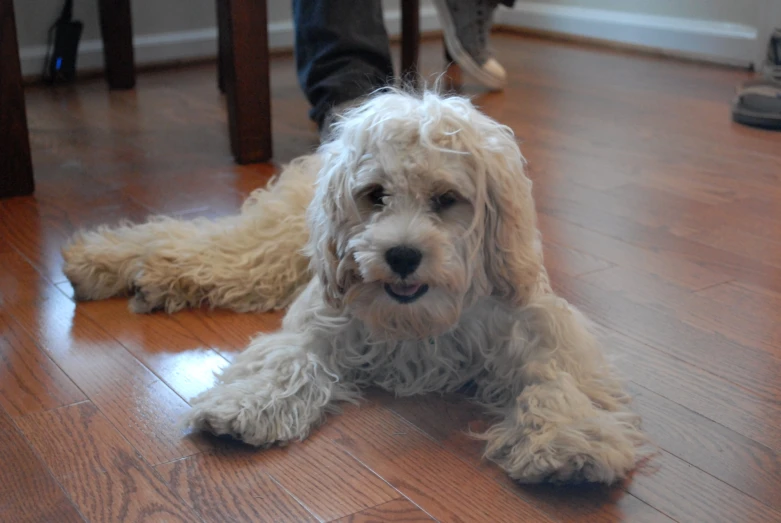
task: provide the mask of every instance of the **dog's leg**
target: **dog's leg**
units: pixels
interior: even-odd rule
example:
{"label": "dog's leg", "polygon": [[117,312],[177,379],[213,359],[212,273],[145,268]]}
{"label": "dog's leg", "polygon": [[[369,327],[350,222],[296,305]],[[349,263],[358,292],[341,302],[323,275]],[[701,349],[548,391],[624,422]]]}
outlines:
{"label": "dog's leg", "polygon": [[359,397],[358,390],[348,384],[318,356],[317,344],[323,342],[321,337],[299,331],[283,331],[261,336],[252,341],[248,349],[237,357],[219,378],[219,384],[192,400],[192,409],[185,419],[186,426],[220,435],[230,435],[256,447],[303,439],[323,420],[326,412],[335,411],[337,402],[346,401],[356,402]]}
{"label": "dog's leg", "polygon": [[[189,233],[156,243],[140,261],[139,269],[132,283],[136,292],[131,301],[131,311],[142,313],[163,309],[171,313],[186,307],[197,307],[204,303],[214,307],[224,307],[240,312],[275,310],[288,306],[299,290],[309,279],[308,260],[301,251],[308,237],[304,219],[304,209],[291,209],[289,214],[273,207],[263,209],[264,213],[244,215],[214,221],[204,220],[182,223]],[[276,221],[270,224],[272,213]]]}
{"label": "dog's leg", "polygon": [[640,418],[627,409],[628,398],[606,362],[583,316],[563,300],[551,294],[537,299],[523,310],[521,319],[515,325],[512,342],[489,357],[488,366],[494,369],[483,384],[484,399],[503,415],[504,419],[480,436],[487,441],[486,456],[504,468],[512,478],[522,482],[559,481],[584,481],[610,483],[622,478],[635,466],[645,438],[639,428]]}
{"label": "dog's leg", "polygon": [[181,222],[170,219],[158,218],[143,224],[132,224],[124,223],[113,227],[103,226],[91,231],[78,231],[62,250],[64,261],[63,271],[73,286],[76,298],[80,300],[98,300],[132,293],[134,281],[140,269],[141,261],[151,246],[158,241],[175,236]]}
{"label": "dog's leg", "polygon": [[64,272],[73,285],[77,299],[103,299],[111,296],[134,293],[130,308],[136,312],[148,312],[158,309],[173,312],[188,306],[198,306],[205,302],[212,306],[230,308],[241,312],[270,310],[286,307],[309,278],[308,261],[301,251],[308,238],[304,215],[313,193],[312,181],[318,164],[315,157],[306,157],[291,163],[276,183],[252,193],[242,208],[241,214],[214,220],[200,219],[188,221],[157,217],[144,224],[100,228],[95,231],[78,233],[63,250]]}

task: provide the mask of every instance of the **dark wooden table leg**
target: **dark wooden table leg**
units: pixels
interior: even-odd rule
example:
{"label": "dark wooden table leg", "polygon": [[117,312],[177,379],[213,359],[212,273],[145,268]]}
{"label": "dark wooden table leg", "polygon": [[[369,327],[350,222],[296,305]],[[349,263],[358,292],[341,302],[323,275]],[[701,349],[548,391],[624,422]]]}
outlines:
{"label": "dark wooden table leg", "polygon": [[110,89],[132,89],[135,85],[135,76],[132,23],[130,0],[98,0],[101,32],[104,49],[105,72],[107,81]]}
{"label": "dark wooden table leg", "polygon": [[415,86],[419,83],[418,66],[420,38],[419,17],[420,5],[418,0],[401,0],[402,22],[401,70],[401,78],[408,84]]}
{"label": "dark wooden table leg", "polygon": [[227,49],[230,43],[228,39],[229,31],[227,27],[228,21],[228,14],[226,2],[223,0],[216,0],[218,32],[218,51],[217,55],[218,75],[218,87],[220,92],[225,93],[226,89],[225,84],[225,68],[227,64],[226,58]]}
{"label": "dark wooden table leg", "polygon": [[223,68],[231,145],[234,157],[238,163],[242,164],[266,161],[270,159],[272,152],[270,101],[269,58],[267,31],[267,9],[266,0],[216,0],[225,3],[225,23],[220,23],[220,30],[225,30],[228,44],[223,50]]}
{"label": "dark wooden table leg", "polygon": [[21,70],[13,6],[13,0],[0,0],[0,197],[18,196],[31,194],[34,189],[34,183]]}

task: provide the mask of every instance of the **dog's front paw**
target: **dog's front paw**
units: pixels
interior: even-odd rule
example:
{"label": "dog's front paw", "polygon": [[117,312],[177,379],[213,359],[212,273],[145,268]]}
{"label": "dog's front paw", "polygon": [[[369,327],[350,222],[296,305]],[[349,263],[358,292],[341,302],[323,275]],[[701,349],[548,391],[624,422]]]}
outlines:
{"label": "dog's front paw", "polygon": [[191,429],[208,432],[219,436],[227,435],[253,446],[266,447],[276,444],[282,444],[295,439],[305,439],[311,428],[321,419],[321,410],[307,404],[306,399],[295,397],[277,397],[252,388],[258,387],[256,383],[240,381],[228,384],[222,384],[201,394],[192,401],[192,410],[185,416],[184,424]]}
{"label": "dog's front paw", "polygon": [[634,423],[622,421],[620,413],[605,413],[597,418],[581,420],[564,425],[546,424],[531,431],[523,430],[514,435],[508,432],[506,427],[496,426],[489,430],[490,436],[485,455],[500,466],[515,480],[522,483],[559,482],[577,483],[586,482],[611,484],[624,478],[636,465],[638,458],[638,449],[645,438]]}

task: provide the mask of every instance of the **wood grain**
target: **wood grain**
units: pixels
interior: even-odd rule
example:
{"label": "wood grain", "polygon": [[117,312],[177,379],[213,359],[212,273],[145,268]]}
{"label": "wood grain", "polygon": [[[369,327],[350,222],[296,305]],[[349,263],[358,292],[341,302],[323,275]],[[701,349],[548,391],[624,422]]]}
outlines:
{"label": "wood grain", "polygon": [[[540,226],[545,240],[556,244],[565,245],[571,249],[588,254],[621,266],[630,267],[653,274],[658,274],[689,289],[697,290],[728,281],[732,278],[708,270],[695,263],[660,252],[649,251],[645,249],[566,221],[542,212],[539,216]],[[631,227],[626,232],[631,235]]]}
{"label": "wood grain", "polygon": [[[720,511],[729,511],[723,503],[734,504],[737,498],[748,507],[753,507],[756,500],[778,510],[781,506],[777,493],[781,487],[781,453],[747,438],[642,387],[631,386],[629,390],[633,396],[635,408],[643,418],[644,427],[655,443],[668,452],[725,483],[724,490],[729,485],[741,493],[734,492],[726,499],[718,499],[712,502],[712,509]],[[746,508],[746,516],[752,515],[751,509]],[[698,512],[694,512],[689,515],[694,518]],[[686,484],[681,488],[691,488]]]}
{"label": "wood grain", "polygon": [[83,520],[70,500],[42,462],[37,456],[7,414],[0,408],[0,485],[0,520],[11,522],[74,522]]}
{"label": "wood grain", "polygon": [[746,522],[764,522],[781,520],[781,512],[777,511],[693,466],[664,451],[654,457],[653,471],[646,474],[635,474],[628,491],[650,505],[657,507],[676,521],[693,523],[707,521],[730,523],[737,521]]}
{"label": "wood grain", "polygon": [[763,350],[774,356],[780,356],[781,332],[774,310],[781,306],[781,299],[755,292],[734,282],[715,285],[692,293],[653,275],[621,267],[610,270],[584,275],[581,279],[602,288],[619,293],[631,300],[674,315],[681,321],[704,330],[716,333],[737,343]]}
{"label": "wood grain", "polygon": [[244,449],[231,452],[211,451],[173,462],[159,465],[155,468],[175,492],[206,521],[286,521],[297,522],[318,521],[291,494],[269,477],[265,468],[252,458],[253,451]]}
{"label": "wood grain", "polygon": [[407,499],[397,499],[388,502],[336,520],[337,523],[369,523],[392,522],[430,522],[434,520]]}
{"label": "wood grain", "polygon": [[137,360],[127,350],[89,318],[69,299],[62,294],[53,294],[40,304],[21,304],[14,308],[13,315],[40,347],[46,347],[47,353],[86,395],[150,463],[155,464],[169,461],[199,452],[197,440],[183,439],[183,434],[177,425],[179,419],[189,407],[187,403]]}
{"label": "wood grain", "polygon": [[329,438],[318,432],[303,442],[295,442],[283,448],[274,448],[257,454],[255,461],[265,467],[270,475],[317,517],[327,521],[387,502],[398,497],[399,493],[386,483],[385,479],[376,475],[373,470],[331,442]]}
{"label": "wood grain", "polygon": [[[213,441],[217,450],[189,457],[175,463],[176,470],[194,467],[218,475],[220,470],[226,470],[226,475],[220,480],[220,488],[247,492],[254,497],[264,495],[266,482],[261,476],[268,475],[277,486],[270,492],[286,493],[284,497],[292,497],[319,520],[330,521],[397,498],[399,494],[373,473],[326,438],[316,433],[303,442],[294,442],[284,448],[256,449],[238,443]],[[194,490],[201,480],[193,474],[180,475],[177,490]],[[259,476],[247,483],[243,476],[249,473],[255,473]],[[271,497],[266,502],[288,504],[289,500],[275,501]],[[228,473],[231,467],[237,465],[240,469],[235,473]],[[163,470],[170,469],[170,465],[162,465]],[[248,510],[236,505],[235,510]]]}
{"label": "wood grain", "polygon": [[227,365],[227,361],[179,322],[180,318],[166,315],[144,315],[134,314],[128,310],[126,300],[112,300],[103,302],[93,302],[80,305],[80,312],[94,321],[109,335],[116,340],[165,383],[169,387],[186,401],[214,385],[215,381],[214,373]]}
{"label": "wood grain", "polygon": [[93,404],[84,402],[47,412],[31,414],[18,421],[19,426],[84,516],[90,521],[131,521],[138,520],[193,521],[196,515],[156,476],[151,468]]}
{"label": "wood grain", "polygon": [[744,387],[770,402],[781,393],[781,385],[772,378],[781,372],[781,359],[755,347],[741,345],[709,331],[700,329],[678,320],[674,314],[664,313],[634,302],[615,292],[607,291],[593,286],[580,279],[576,280],[559,273],[554,279],[554,286],[566,297],[577,305],[589,310],[591,317],[605,326],[640,341],[654,346],[667,353]]}
{"label": "wood grain", "polygon": [[[346,409],[345,415],[333,419],[322,430],[323,434],[333,439],[338,445],[387,481],[396,489],[437,520],[462,521],[505,521],[517,518],[539,521],[551,521],[549,517],[535,506],[535,501],[524,501],[482,475],[428,438],[415,427],[377,405],[366,405],[359,408]],[[470,499],[492,499],[491,504],[475,505]]]}
{"label": "wood grain", "polygon": [[42,410],[47,410],[85,400],[84,395],[65,374],[30,338],[8,314],[0,311],[0,405],[12,416],[19,416]]}
{"label": "wood grain", "polygon": [[619,520],[644,521],[671,521],[666,516],[646,503],[620,489],[584,486],[567,487],[544,485],[533,486],[516,484],[498,467],[483,458],[484,443],[468,435],[468,431],[479,432],[488,428],[492,420],[481,407],[458,395],[445,396],[429,395],[422,397],[395,398],[385,392],[373,391],[371,398],[396,413],[408,422],[423,431],[460,459],[523,500],[537,505],[541,510],[562,521],[606,522]]}
{"label": "wood grain", "polygon": [[781,406],[765,401],[759,396],[725,379],[703,370],[656,348],[616,333],[603,337],[606,346],[611,353],[622,372],[636,383],[669,399],[720,424],[769,447],[778,449],[781,442],[781,428],[776,421],[781,415]]}
{"label": "wood grain", "polygon": [[283,315],[282,311],[262,314],[243,314],[239,315],[223,310],[214,310],[212,311],[186,311],[176,316],[176,320],[187,330],[197,337],[207,346],[212,348],[226,359],[230,360],[247,347],[251,339],[260,333],[277,331],[280,327]]}

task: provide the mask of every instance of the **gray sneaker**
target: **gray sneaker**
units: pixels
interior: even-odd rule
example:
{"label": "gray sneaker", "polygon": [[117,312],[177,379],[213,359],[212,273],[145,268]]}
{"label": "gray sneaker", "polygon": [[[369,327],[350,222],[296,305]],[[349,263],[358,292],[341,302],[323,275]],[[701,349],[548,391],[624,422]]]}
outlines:
{"label": "gray sneaker", "polygon": [[461,69],[486,87],[498,90],[502,89],[506,83],[506,72],[502,65],[492,56],[488,47],[488,39],[491,28],[494,10],[499,0],[433,0],[444,34],[445,45],[449,55]]}

